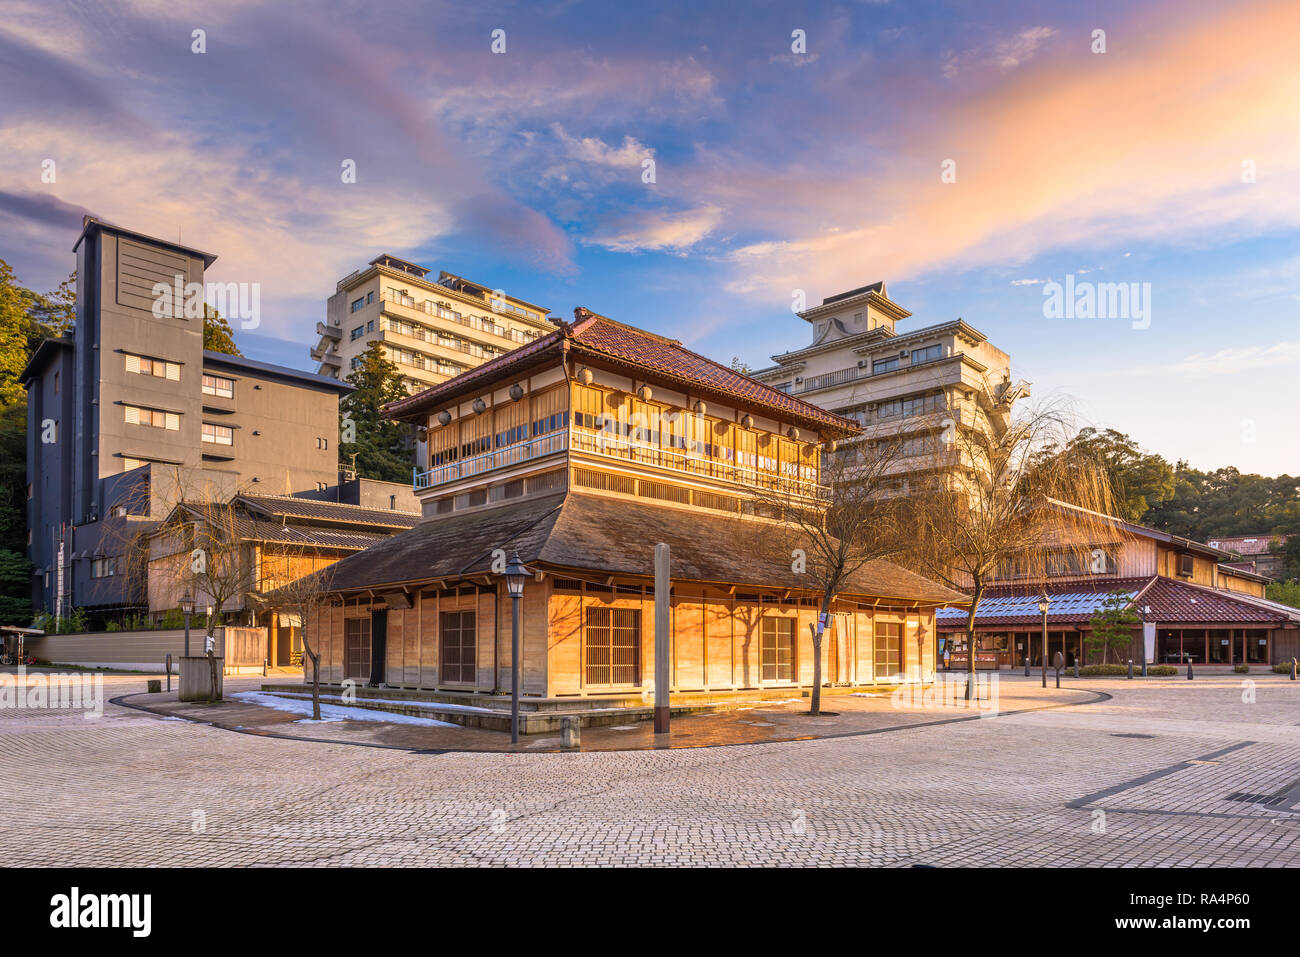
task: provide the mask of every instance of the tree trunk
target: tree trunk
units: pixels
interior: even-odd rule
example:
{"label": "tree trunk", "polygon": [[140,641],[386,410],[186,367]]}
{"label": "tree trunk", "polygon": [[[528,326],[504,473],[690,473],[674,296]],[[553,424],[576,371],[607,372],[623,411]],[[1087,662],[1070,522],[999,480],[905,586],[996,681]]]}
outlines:
{"label": "tree trunk", "polygon": [[810,714],[816,715],[820,713],[820,709],[822,678],[822,658],[821,651],[825,625],[829,617],[829,608],[831,601],[831,595],[829,591],[824,594],[818,621],[813,633],[813,649],[814,659]]}
{"label": "tree trunk", "polygon": [[969,611],[966,631],[968,658],[968,680],[965,695],[967,701],[975,698],[976,651],[975,644],[975,625],[977,612],[984,588],[983,582],[976,578],[974,586],[971,605]]}
{"label": "tree trunk", "polygon": [[305,623],[303,629],[302,642],[304,651],[312,665],[312,690],[313,720],[320,721],[320,676],[319,671],[320,655],[312,650],[307,640]]}

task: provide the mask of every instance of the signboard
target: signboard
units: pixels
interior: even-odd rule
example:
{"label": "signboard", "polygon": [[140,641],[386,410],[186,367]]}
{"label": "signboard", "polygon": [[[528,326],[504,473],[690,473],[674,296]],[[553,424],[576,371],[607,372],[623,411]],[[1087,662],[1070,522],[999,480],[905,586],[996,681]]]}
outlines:
{"label": "signboard", "polygon": [[[977,652],[975,662],[976,670],[985,669],[991,669],[996,670],[999,666],[997,652]],[[965,670],[968,666],[968,659],[966,651],[958,651],[951,654],[949,667],[960,670]]]}
{"label": "signboard", "polygon": [[1144,655],[1145,660],[1149,662],[1155,660],[1156,650],[1156,627],[1154,622],[1143,623],[1143,641],[1145,650]]}

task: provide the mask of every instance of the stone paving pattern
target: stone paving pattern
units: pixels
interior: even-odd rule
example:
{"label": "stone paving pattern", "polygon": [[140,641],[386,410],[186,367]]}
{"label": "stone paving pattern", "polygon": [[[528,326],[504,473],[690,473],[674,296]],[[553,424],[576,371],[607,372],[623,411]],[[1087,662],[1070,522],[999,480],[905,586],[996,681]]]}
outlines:
{"label": "stone paving pattern", "polygon": [[[881,700],[828,698],[826,705],[842,712],[830,737],[729,746],[569,753],[431,753],[245,734],[109,705],[98,721],[73,712],[0,709],[0,797],[5,801],[0,840],[9,866],[489,865],[1112,866],[1297,866],[1300,858],[1300,683],[1258,674],[1248,704],[1240,676],[1182,680],[1069,680],[1061,692],[1039,690],[1036,679],[1003,678],[1003,699],[1066,706],[956,723],[931,723],[966,711],[897,712]],[[144,676],[107,676],[107,697],[144,692]],[[1273,807],[1228,800],[1236,791],[1279,796]],[[1100,703],[1071,704],[1097,690],[1114,696]],[[916,725],[845,737],[844,728],[875,729]]]}

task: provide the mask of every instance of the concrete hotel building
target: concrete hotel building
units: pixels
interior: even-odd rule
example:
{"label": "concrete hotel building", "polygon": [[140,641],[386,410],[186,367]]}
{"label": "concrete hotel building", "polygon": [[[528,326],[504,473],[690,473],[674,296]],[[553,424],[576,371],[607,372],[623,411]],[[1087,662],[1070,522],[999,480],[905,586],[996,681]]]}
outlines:
{"label": "concrete hotel building", "polygon": [[1028,383],[1012,381],[1009,355],[989,343],[986,336],[960,319],[907,331],[896,326],[912,314],[888,297],[884,281],[825,298],[822,304],[798,314],[812,329],[812,343],[807,347],[772,357],[775,365],[751,373],[755,379],[852,420],[862,427],[861,440],[890,436],[903,440],[898,467],[900,487],[906,487],[906,473],[928,465],[935,435],[950,426],[984,430],[995,435],[1006,429],[1014,401],[1029,394]]}
{"label": "concrete hotel building", "polygon": [[318,374],[338,379],[346,378],[371,342],[381,342],[388,358],[398,364],[408,391],[414,393],[460,374],[510,350],[533,341],[554,330],[547,309],[443,271],[436,280],[428,279],[428,269],[385,253],[338,282],[335,294],[328,299],[326,321],[317,323],[318,342],[310,356],[319,363]]}
{"label": "concrete hotel building", "polygon": [[35,608],[66,613],[73,607],[104,609],[143,606],[143,594],[129,594],[115,553],[127,537],[115,524],[157,521],[181,491],[223,497],[255,487],[265,495],[307,491],[324,497],[337,481],[338,402],[353,387],[330,378],[203,349],[202,319],[153,315],[155,283],[200,283],[216,256],[87,217],[76,245],[77,295],[75,328],[69,336],[41,343],[21,376],[28,393],[27,451],[29,556],[36,568],[32,595]]}

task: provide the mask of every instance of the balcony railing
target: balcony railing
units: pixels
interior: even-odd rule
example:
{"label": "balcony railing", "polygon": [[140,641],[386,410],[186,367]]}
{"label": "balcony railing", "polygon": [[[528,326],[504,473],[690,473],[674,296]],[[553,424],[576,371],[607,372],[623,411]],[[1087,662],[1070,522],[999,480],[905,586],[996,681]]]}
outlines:
{"label": "balcony railing", "polygon": [[435,487],[465,478],[566,450],[568,446],[568,431],[560,431],[507,446],[460,461],[444,465],[421,472],[415,471],[413,477],[413,486],[416,491]]}
{"label": "balcony railing", "polygon": [[806,378],[802,382],[778,385],[772,387],[787,394],[796,395],[819,390],[846,383],[934,365],[949,360],[960,358],[964,353],[956,352],[947,355],[915,363],[901,364],[889,369],[874,371],[869,367],[862,368],[852,367]]}
{"label": "balcony railing", "polygon": [[380,328],[387,331],[476,357],[489,360],[509,350],[503,349],[499,350],[445,335],[403,322],[382,318]]}
{"label": "balcony railing", "polygon": [[505,326],[485,317],[468,316],[429,300],[418,302],[412,297],[384,291],[381,295],[382,299],[478,330],[508,340],[517,344],[526,344],[540,337],[542,333],[532,334]]}
{"label": "balcony railing", "polygon": [[627,461],[639,462],[666,469],[766,490],[808,498],[825,498],[829,493],[828,489],[815,480],[753,468],[726,461],[638,442],[616,434],[574,428],[572,446],[575,450]]}
{"label": "balcony railing", "polygon": [[758,469],[637,442],[618,435],[573,428],[545,435],[421,472],[413,470],[413,485],[416,492],[570,449],[619,460],[635,462],[706,478],[808,499],[826,499],[830,491],[815,480]]}

